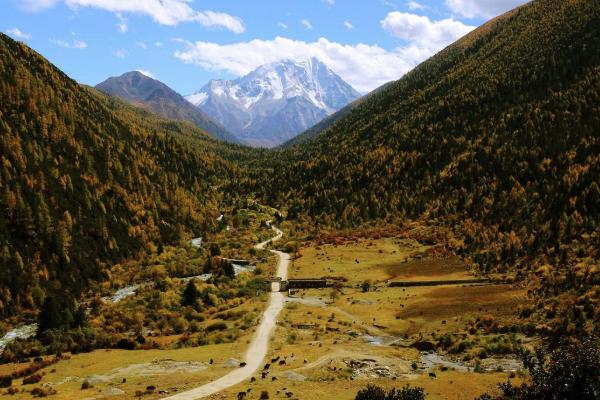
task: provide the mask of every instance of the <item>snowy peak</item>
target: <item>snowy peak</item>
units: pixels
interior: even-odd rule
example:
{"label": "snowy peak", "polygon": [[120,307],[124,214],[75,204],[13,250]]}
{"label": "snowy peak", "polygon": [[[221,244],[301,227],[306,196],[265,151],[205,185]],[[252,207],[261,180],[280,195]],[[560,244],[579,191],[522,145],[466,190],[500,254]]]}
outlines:
{"label": "snowy peak", "polygon": [[316,58],[311,58],[303,61],[283,60],[261,66],[247,75],[235,80],[212,80],[198,92],[187,97],[187,100],[199,107],[241,138],[257,145],[270,146],[279,144],[312,126],[323,118],[335,112],[360,96],[352,87]]}

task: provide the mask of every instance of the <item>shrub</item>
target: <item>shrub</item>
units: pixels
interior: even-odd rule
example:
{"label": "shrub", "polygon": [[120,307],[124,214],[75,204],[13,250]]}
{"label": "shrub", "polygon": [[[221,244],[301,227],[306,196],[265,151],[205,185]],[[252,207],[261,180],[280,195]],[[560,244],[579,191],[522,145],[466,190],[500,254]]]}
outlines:
{"label": "shrub", "polygon": [[42,378],[42,375],[40,374],[33,374],[33,375],[26,377],[23,380],[23,385],[34,384],[40,382]]}
{"label": "shrub", "polygon": [[479,359],[484,359],[488,357],[488,354],[486,349],[480,349],[477,355]]}
{"label": "shrub", "polygon": [[291,344],[295,343],[297,339],[297,337],[296,333],[293,332],[289,334],[287,340],[288,343]]}
{"label": "shrub", "polygon": [[10,376],[1,376],[0,379],[0,388],[6,388],[11,386],[12,384],[12,377]]}
{"label": "shrub", "polygon": [[[509,382],[499,385],[502,395],[497,400],[573,399],[584,400],[594,400],[600,398],[600,349],[597,341],[589,338],[585,338],[578,343],[569,342],[565,339],[560,342],[556,348],[549,350],[538,348],[535,355],[527,354],[522,354],[523,362],[531,377],[530,381],[516,387]],[[485,394],[480,399],[492,400],[492,396]]]}
{"label": "shrub", "polygon": [[184,332],[188,329],[189,325],[189,324],[184,318],[180,317],[177,317],[173,322],[173,327],[174,331],[178,334],[180,334]]}
{"label": "shrub", "polygon": [[119,340],[116,345],[116,348],[127,350],[134,350],[136,347],[136,343],[126,338],[123,338]]}
{"label": "shrub", "polygon": [[291,242],[287,242],[283,247],[283,251],[287,253],[295,253],[297,252],[299,247],[297,242],[295,241],[289,241]]}
{"label": "shrub", "polygon": [[181,302],[183,306],[194,306],[200,294],[192,278],[188,283],[182,295],[182,300]]}
{"label": "shrub", "polygon": [[207,327],[206,330],[207,332],[220,331],[227,329],[227,324],[223,322],[215,322]]}
{"label": "shrub", "polygon": [[234,278],[235,276],[235,270],[232,263],[223,261],[222,264],[222,270],[225,276],[229,277],[230,278]]}
{"label": "shrub", "polygon": [[372,285],[370,280],[365,280],[361,285],[361,290],[364,292],[369,292],[371,288],[371,284]]}
{"label": "shrub", "polygon": [[44,389],[42,388],[37,387],[31,390],[31,395],[34,397],[45,397],[51,395],[56,394],[56,390],[49,388]]}
{"label": "shrub", "polygon": [[417,387],[411,388],[408,384],[399,390],[393,389],[387,393],[383,388],[373,385],[369,385],[364,389],[360,390],[356,395],[355,400],[425,400],[425,393],[423,388]]}

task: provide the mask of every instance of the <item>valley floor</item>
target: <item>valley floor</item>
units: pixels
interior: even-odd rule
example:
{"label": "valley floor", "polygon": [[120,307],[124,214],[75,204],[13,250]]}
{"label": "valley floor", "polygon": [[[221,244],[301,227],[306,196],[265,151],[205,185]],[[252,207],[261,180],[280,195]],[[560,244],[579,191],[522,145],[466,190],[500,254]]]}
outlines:
{"label": "valley floor", "polygon": [[[257,373],[255,383],[246,382],[210,398],[219,399],[235,398],[238,392],[249,391],[249,398],[257,398],[262,391],[268,391],[271,398],[282,398],[313,399],[352,400],[358,391],[370,383],[390,388],[408,384],[425,388],[428,399],[473,399],[485,392],[495,392],[497,384],[512,379],[515,383],[523,379],[522,366],[513,354],[484,355],[482,351],[497,341],[529,341],[527,338],[478,333],[471,335],[465,327],[483,316],[497,324],[510,325],[516,318],[516,307],[527,300],[523,289],[506,285],[449,285],[399,288],[387,286],[390,281],[465,280],[473,278],[457,258],[419,259],[428,248],[415,242],[389,238],[334,245],[317,245],[301,249],[300,256],[295,259],[290,273],[292,278],[305,278],[318,276],[339,277],[344,279],[341,289],[311,289],[297,292],[290,297],[275,335],[268,358],[285,360],[284,365],[273,363],[264,379]],[[459,354],[444,352],[422,351],[410,345],[421,342],[438,345],[435,339],[447,335],[457,342],[464,338],[472,347]],[[362,291],[362,282],[371,280],[370,291]]]}
{"label": "valley floor", "polygon": [[[250,342],[244,358],[244,365],[216,380],[197,388],[168,397],[169,400],[192,400],[205,397],[222,391],[238,384],[245,380],[250,379],[255,372],[259,369],[268,351],[270,339],[277,322],[277,317],[283,308],[285,301],[283,294],[277,290],[270,293],[269,304],[262,315],[261,322],[256,331],[251,342]],[[287,276],[288,266],[290,261],[289,254],[278,251],[271,250],[278,258],[276,277],[286,280]],[[273,226],[273,228],[277,235],[273,238],[256,245],[256,249],[260,250],[264,249],[267,245],[278,240],[283,236],[283,232]]]}
{"label": "valley floor", "polygon": [[[527,301],[523,289],[507,285],[486,284],[482,285],[462,284],[427,286],[389,287],[391,281],[410,282],[464,280],[473,278],[458,258],[433,256],[430,247],[413,240],[393,237],[381,239],[360,239],[331,244],[315,243],[299,250],[289,268],[290,278],[312,278],[325,276],[335,284],[325,289],[294,290],[287,298],[280,292],[272,292],[259,327],[242,334],[235,342],[168,350],[98,350],[91,353],[74,355],[42,370],[44,374],[41,384],[57,391],[52,397],[58,399],[88,398],[147,399],[169,398],[189,400],[199,398],[230,399],[245,391],[252,400],[266,390],[272,398],[351,400],[360,389],[371,383],[390,388],[409,384],[423,387],[430,399],[473,399],[485,392],[494,392],[498,383],[508,380],[519,381],[524,375],[514,353],[519,346],[529,346],[532,339],[506,330],[501,334],[489,326],[511,326],[515,321],[518,306]],[[276,252],[279,258],[276,274],[285,280],[287,271],[286,253]],[[0,365],[0,374],[19,368],[18,364]],[[14,395],[15,400],[31,398],[31,393],[23,391]],[[83,391],[80,386],[85,379],[92,387]],[[241,361],[248,362],[243,368],[238,367]],[[263,363],[271,365],[263,371]]]}

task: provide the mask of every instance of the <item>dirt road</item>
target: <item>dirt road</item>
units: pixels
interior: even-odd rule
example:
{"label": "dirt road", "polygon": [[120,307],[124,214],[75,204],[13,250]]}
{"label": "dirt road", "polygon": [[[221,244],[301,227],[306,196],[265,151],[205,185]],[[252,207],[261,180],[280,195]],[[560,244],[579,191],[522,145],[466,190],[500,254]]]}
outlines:
{"label": "dirt road", "polygon": [[[188,391],[179,393],[165,399],[172,400],[191,400],[200,399],[231,387],[251,378],[254,373],[262,366],[269,347],[269,340],[275,328],[278,314],[282,309],[285,302],[285,298],[281,292],[271,292],[268,306],[265,311],[258,328],[249,346],[244,359],[246,365],[233,371],[226,375],[212,382]],[[278,256],[277,276],[286,279],[290,259],[289,254],[274,250],[270,251]],[[272,225],[272,229],[276,232],[276,236],[264,242],[257,244],[255,248],[260,249],[264,249],[268,243],[278,240],[283,236],[283,232]]]}

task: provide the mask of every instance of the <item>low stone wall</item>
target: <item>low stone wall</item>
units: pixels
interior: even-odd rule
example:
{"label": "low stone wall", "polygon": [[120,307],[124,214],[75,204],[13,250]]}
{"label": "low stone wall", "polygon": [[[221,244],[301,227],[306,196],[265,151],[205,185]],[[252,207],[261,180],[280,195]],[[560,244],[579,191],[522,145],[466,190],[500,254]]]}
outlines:
{"label": "low stone wall", "polygon": [[469,279],[467,280],[448,280],[426,281],[398,281],[390,282],[389,287],[405,287],[428,286],[453,285],[468,284],[481,284],[490,283],[490,279]]}
{"label": "low stone wall", "polygon": [[320,288],[327,288],[327,279],[291,279],[287,281],[286,289],[299,289]]}

